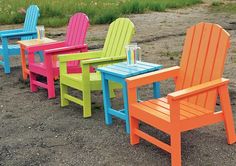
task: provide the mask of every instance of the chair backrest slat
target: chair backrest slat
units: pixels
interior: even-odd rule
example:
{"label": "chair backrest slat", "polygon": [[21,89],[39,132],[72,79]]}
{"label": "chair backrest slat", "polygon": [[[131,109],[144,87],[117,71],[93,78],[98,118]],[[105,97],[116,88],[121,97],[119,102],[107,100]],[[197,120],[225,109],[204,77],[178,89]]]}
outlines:
{"label": "chair backrest slat", "polygon": [[[36,31],[36,28],[39,16],[40,16],[39,9],[36,5],[32,5],[27,9],[26,14],[23,28],[24,32]],[[33,38],[31,37],[22,37],[22,40],[31,39]]]}
{"label": "chair backrest slat", "polygon": [[[229,35],[223,28],[218,25],[209,23],[200,23],[188,29],[187,34],[185,41],[182,58],[180,66],[181,67],[179,77],[176,86],[176,90],[180,90],[186,88],[203,83],[213,80],[221,78],[223,73],[225,60],[230,43],[229,39]],[[187,99],[188,102],[204,107],[208,109],[214,110],[217,94],[216,90],[215,90]]]}
{"label": "chair backrest slat", "polygon": [[133,23],[127,18],[117,18],[109,27],[103,50],[103,57],[118,56],[124,56],[126,55],[125,50],[125,46],[129,44],[135,32],[135,29]]}
{"label": "chair backrest slat", "polygon": [[87,16],[83,13],[77,13],[71,17],[67,28],[66,38],[65,41],[68,46],[81,45],[85,43],[85,41],[87,30],[89,26],[89,20]]}

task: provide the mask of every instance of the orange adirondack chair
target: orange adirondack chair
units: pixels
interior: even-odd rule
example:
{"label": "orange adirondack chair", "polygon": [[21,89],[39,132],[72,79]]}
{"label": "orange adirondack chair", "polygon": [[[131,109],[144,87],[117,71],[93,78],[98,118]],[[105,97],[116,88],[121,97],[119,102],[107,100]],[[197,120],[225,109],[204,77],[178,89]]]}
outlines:
{"label": "orange adirondack chair", "polygon": [[[228,144],[232,144],[236,142],[236,138],[230,100],[227,85],[228,87],[229,80],[220,77],[222,77],[227,51],[230,45],[229,35],[223,28],[218,25],[209,23],[200,23],[187,30],[187,35],[185,41],[180,67],[176,66],[171,68],[165,69],[150,73],[133,77],[127,79],[129,104],[130,126],[130,140],[132,145],[139,143],[140,137],[171,153],[171,161],[172,165],[181,165],[181,132],[223,121],[226,129]],[[174,78],[176,86],[176,92],[168,94],[166,98],[152,99],[147,101],[137,102],[136,88],[144,85],[163,80],[169,78]],[[163,142],[147,134],[139,129],[139,121],[142,121],[170,135],[170,145]],[[219,95],[222,111],[215,112],[216,99]]]}

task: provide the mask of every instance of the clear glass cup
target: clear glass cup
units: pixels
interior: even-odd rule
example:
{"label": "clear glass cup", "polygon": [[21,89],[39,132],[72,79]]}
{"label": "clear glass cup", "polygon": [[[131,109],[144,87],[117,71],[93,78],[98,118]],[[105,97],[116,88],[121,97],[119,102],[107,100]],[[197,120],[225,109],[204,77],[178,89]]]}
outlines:
{"label": "clear glass cup", "polygon": [[132,43],[130,44],[125,47],[126,49],[127,61],[127,65],[134,65],[138,62],[136,61],[141,61],[141,49],[142,48],[138,47],[137,43]]}
{"label": "clear glass cup", "polygon": [[43,39],[45,36],[45,29],[43,25],[39,26],[36,27],[37,31],[38,39]]}

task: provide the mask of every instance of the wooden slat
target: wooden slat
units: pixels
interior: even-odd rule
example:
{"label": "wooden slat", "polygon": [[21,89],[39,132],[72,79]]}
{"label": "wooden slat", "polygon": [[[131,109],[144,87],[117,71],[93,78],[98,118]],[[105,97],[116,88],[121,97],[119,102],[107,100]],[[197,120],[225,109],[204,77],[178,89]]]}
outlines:
{"label": "wooden slat", "polygon": [[[186,108],[186,107],[181,104],[180,107],[180,114],[186,118],[184,119],[188,118],[193,117],[197,115],[201,115],[203,114],[192,113],[194,112],[193,108],[189,107]],[[158,104],[160,106],[165,108],[169,110],[170,108],[169,104],[167,104],[167,103],[163,101],[163,97],[162,100],[157,99],[153,100],[150,100],[150,102]],[[191,110],[193,111],[188,111]]]}
{"label": "wooden slat", "polygon": [[153,144],[159,147],[168,152],[171,152],[171,146],[151,136],[147,134],[140,130],[136,129],[134,131],[135,134]]}
{"label": "wooden slat", "polygon": [[[119,25],[121,21],[116,21],[112,23],[111,26],[111,30],[110,29],[110,28],[109,26],[109,31],[110,31],[112,31],[113,32],[109,35],[111,36],[107,36],[106,40],[109,40],[109,42],[107,46],[105,56],[104,54],[105,58],[107,56],[111,56],[111,52],[113,48],[115,39],[116,39],[118,25]],[[103,46],[106,47],[106,46],[107,45]]]}
{"label": "wooden slat", "polygon": [[[213,66],[216,53],[216,51],[218,47],[220,32],[220,28],[214,26],[212,30],[212,33],[209,46],[209,50],[206,58],[205,63],[203,70],[203,74],[201,79],[201,83],[203,83],[209,81],[210,81],[211,73]],[[206,93],[204,94],[200,94],[197,99],[197,104],[204,107],[205,105],[206,97]]]}
{"label": "wooden slat", "polygon": [[140,103],[140,104],[144,105],[150,108],[160,112],[164,114],[169,116],[170,114],[170,113],[169,109],[167,109],[163,107],[160,106],[160,105],[152,103],[153,102],[148,101],[145,101]]}
{"label": "wooden slat", "polygon": [[[164,115],[169,117],[170,115],[170,110],[169,112],[170,107],[168,103],[167,102],[166,98],[162,98],[158,99],[154,99],[138,103],[135,107],[139,107],[142,111],[143,110],[147,112],[145,109],[148,109],[148,112],[160,112],[154,115],[158,117]],[[180,120],[182,120],[192,118],[199,116],[201,116],[212,113],[212,110],[209,110],[194,104],[188,103],[190,102],[181,101],[180,106]]]}
{"label": "wooden slat", "polygon": [[182,101],[181,104],[182,107],[183,105],[196,110],[199,112],[204,113],[211,113],[212,111],[213,110],[205,109],[205,108],[198,105],[189,103],[190,102]]}
{"label": "wooden slat", "polygon": [[191,27],[191,28],[187,30],[187,33],[184,45],[182,57],[180,64],[180,71],[177,82],[176,83],[176,90],[179,90],[183,88],[183,84],[184,80],[185,72],[187,68],[187,66],[189,59],[189,55],[191,51],[193,43],[193,39],[195,34],[195,31],[196,27],[195,26]]}
{"label": "wooden slat", "polygon": [[197,58],[200,45],[203,31],[204,25],[204,23],[201,23],[196,25],[196,28],[194,37],[191,51],[189,55],[189,59],[187,63],[187,67],[185,71],[185,75],[183,83],[183,89],[186,88],[190,87],[191,85],[192,80]]}
{"label": "wooden slat", "polygon": [[[32,5],[27,9],[26,13],[24,25],[23,30],[24,32],[35,31],[36,31],[36,26],[38,21],[39,13],[39,9],[36,5]],[[32,39],[32,36],[26,36],[24,37],[20,38],[23,40]]]}
{"label": "wooden slat", "polygon": [[166,102],[160,99],[163,99],[161,98],[159,99],[157,100],[158,99],[154,99],[148,100],[151,102],[159,105],[167,109],[170,109],[169,103],[168,105],[167,102]]}
{"label": "wooden slat", "polygon": [[[183,131],[187,131],[193,129],[194,129],[205,126],[206,125],[214,124],[219,122],[223,121],[223,114],[221,111],[219,112],[209,114],[205,114],[205,115],[189,119],[184,120],[180,122],[181,130]],[[187,124],[189,125],[186,125]]]}
{"label": "wooden slat", "polygon": [[83,101],[75,97],[68,94],[64,94],[64,98],[75,103],[80,104],[78,105],[83,105]]}
{"label": "wooden slat", "polygon": [[34,80],[33,79],[32,84],[42,87],[46,89],[48,88],[48,85],[44,83]]}
{"label": "wooden slat", "polygon": [[[202,37],[198,54],[197,55],[197,60],[195,68],[193,72],[194,72],[193,76],[193,80],[191,84],[191,86],[197,85],[201,83],[201,79],[203,74],[203,70],[205,62],[206,56],[208,52],[210,37],[211,39],[212,29],[213,25],[208,23],[205,23]],[[195,96],[191,98],[190,97],[189,102],[195,104],[197,100],[197,96]]]}
{"label": "wooden slat", "polygon": [[[206,23],[200,23],[188,30],[187,35],[185,42],[182,60],[181,61],[181,67],[178,79],[177,80],[176,90],[178,90],[186,88],[220,78],[222,76],[226,54],[229,44],[229,34],[223,30],[220,26],[214,24]],[[209,109],[213,110],[215,105],[216,97],[217,95],[216,90],[212,90],[211,92],[202,94],[192,97],[188,99],[191,103],[196,104]]]}
{"label": "wooden slat", "polygon": [[108,113],[112,115],[120,118],[121,119],[126,120],[127,115],[123,112],[122,111],[118,111],[111,108],[109,108],[108,111]]}
{"label": "wooden slat", "polygon": [[155,67],[155,66],[150,67],[152,66],[138,64],[127,66],[127,62],[123,63],[119,63],[112,65],[114,66],[121,67],[119,68],[131,69],[136,71],[148,69]]}
{"label": "wooden slat", "polygon": [[161,119],[162,119],[168,122],[170,121],[170,117],[167,115],[161,112],[157,111],[154,109],[148,107],[142,104],[139,103],[131,105],[135,108],[137,108],[144,111],[153,116],[158,117]]}
{"label": "wooden slat", "polygon": [[129,44],[130,41],[134,31],[134,26],[132,22],[129,19],[125,18],[119,18],[110,25],[109,29],[104,46],[103,53],[103,57],[110,56],[124,56],[125,54],[125,45]]}
{"label": "wooden slat", "polygon": [[119,28],[116,31],[115,38],[113,39],[113,43],[112,47],[109,51],[107,55],[108,56],[121,56],[116,54],[120,54],[121,53],[116,50],[121,46],[122,47],[124,47],[122,39],[123,41],[125,38],[126,33],[128,26],[128,22],[126,22],[122,19],[119,23],[116,28]]}
{"label": "wooden slat", "polygon": [[[213,67],[211,76],[211,80],[215,80],[216,79],[221,78],[224,70],[224,65],[227,53],[227,51],[229,47],[229,34],[227,33],[221,28],[221,33],[219,41],[218,48],[216,53],[215,62]],[[210,109],[214,109],[217,96],[217,90],[208,92],[206,101],[205,102],[206,107]]]}
{"label": "wooden slat", "polygon": [[106,36],[106,38],[103,49],[103,53],[102,57],[105,57],[107,53],[108,48],[109,48],[112,43],[110,42],[111,38],[111,36],[113,33],[114,30],[115,32],[115,28],[113,28],[115,23],[117,22],[112,22],[109,27],[108,32]]}
{"label": "wooden slat", "polygon": [[66,39],[65,39],[67,47],[68,46],[72,46],[84,44],[87,32],[87,31],[89,24],[89,20],[87,16],[83,13],[75,13],[70,19],[67,29]]}

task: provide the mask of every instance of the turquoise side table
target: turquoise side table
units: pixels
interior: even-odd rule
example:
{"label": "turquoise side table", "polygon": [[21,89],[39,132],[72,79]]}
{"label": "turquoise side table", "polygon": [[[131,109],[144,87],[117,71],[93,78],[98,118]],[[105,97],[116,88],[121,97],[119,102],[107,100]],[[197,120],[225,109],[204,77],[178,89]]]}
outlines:
{"label": "turquoise side table", "polygon": [[[138,60],[137,64],[133,65],[127,65],[127,62],[123,62],[96,69],[101,72],[102,79],[103,97],[104,104],[105,122],[108,126],[112,124],[112,116],[114,116],[123,120],[126,122],[126,133],[130,133],[129,115],[128,108],[128,104],[127,85],[125,79],[134,76],[154,71],[158,70],[162,68],[162,65],[149,63],[145,62],[139,62]],[[108,80],[119,83],[122,85],[122,89],[124,104],[124,109],[120,110],[116,110],[112,108],[111,107],[110,97],[109,90],[109,85]],[[155,82],[154,84],[153,82],[153,97],[155,98],[159,98],[160,96],[160,86],[159,82]]]}

